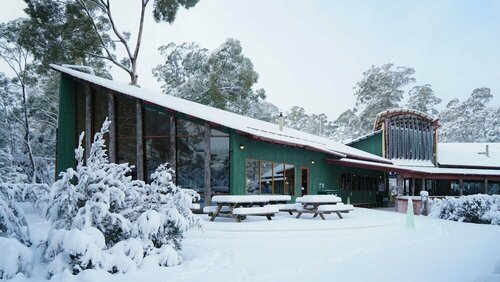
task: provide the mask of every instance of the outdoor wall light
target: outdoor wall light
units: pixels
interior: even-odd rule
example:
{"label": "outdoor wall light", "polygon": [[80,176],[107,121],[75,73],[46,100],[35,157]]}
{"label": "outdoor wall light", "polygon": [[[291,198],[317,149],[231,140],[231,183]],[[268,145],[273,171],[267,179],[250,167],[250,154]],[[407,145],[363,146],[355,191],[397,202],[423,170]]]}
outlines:
{"label": "outdoor wall light", "polygon": [[311,159],[311,164],[315,164],[315,163],[314,159]]}
{"label": "outdoor wall light", "polygon": [[246,147],[242,144],[239,145],[240,150],[242,150]]}

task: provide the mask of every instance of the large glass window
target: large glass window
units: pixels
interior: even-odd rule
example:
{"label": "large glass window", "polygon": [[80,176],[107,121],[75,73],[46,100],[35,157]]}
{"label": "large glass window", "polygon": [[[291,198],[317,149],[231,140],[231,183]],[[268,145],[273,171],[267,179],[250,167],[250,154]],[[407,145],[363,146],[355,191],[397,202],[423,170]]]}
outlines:
{"label": "large glass window", "polygon": [[488,186],[488,193],[489,195],[500,194],[500,183],[489,183]]}
{"label": "large glass window", "polygon": [[340,190],[345,191],[371,191],[375,192],[382,188],[380,186],[384,183],[382,178],[374,176],[370,176],[360,175],[348,173],[342,173],[341,176],[341,185]]}
{"label": "large glass window", "polygon": [[158,166],[167,162],[170,160],[170,114],[164,112],[159,110],[147,107],[143,107],[143,114],[144,128],[143,135],[144,140],[143,145],[144,145],[145,171],[145,179],[149,183],[151,174],[155,171]]}
{"label": "large glass window", "polygon": [[[108,95],[106,92],[93,89],[92,91],[93,93],[93,134],[100,131],[101,128],[103,123],[108,115],[109,115],[108,110]],[[109,134],[104,137],[109,138]]]}
{"label": "large glass window", "polygon": [[229,134],[224,133],[218,130],[212,129],[211,132],[211,138],[210,142],[211,148],[211,180],[212,192],[220,194],[229,194],[229,160],[230,162],[229,149],[230,144],[229,141]]}
{"label": "large glass window", "polygon": [[204,133],[204,126],[188,121],[180,119],[177,119],[177,182],[181,187],[194,189],[198,191],[202,191],[204,186],[204,163],[205,155],[204,148],[205,150]]}
{"label": "large glass window", "polygon": [[[117,163],[123,163],[127,162],[132,165],[136,165],[137,154],[136,141],[136,104],[134,99],[127,98],[122,95],[117,95],[116,98],[116,157]],[[133,172],[133,177],[137,177],[135,168]]]}
{"label": "large glass window", "polygon": [[246,194],[273,194],[294,195],[295,191],[295,166],[291,164],[250,159],[247,159],[246,164]]}
{"label": "large glass window", "polygon": [[[108,105],[108,94],[102,90],[92,89],[92,103],[93,107],[92,112],[93,112],[92,125],[92,137],[95,133],[99,132],[105,119],[109,116]],[[104,137],[106,146],[109,147],[109,134],[105,134]]]}

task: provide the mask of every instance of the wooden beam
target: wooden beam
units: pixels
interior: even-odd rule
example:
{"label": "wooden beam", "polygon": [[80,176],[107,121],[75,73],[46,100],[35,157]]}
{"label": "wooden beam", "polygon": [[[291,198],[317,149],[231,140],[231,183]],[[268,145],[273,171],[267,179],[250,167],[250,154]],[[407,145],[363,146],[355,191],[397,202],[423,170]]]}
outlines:
{"label": "wooden beam", "polygon": [[463,194],[463,179],[461,179],[459,180],[460,194],[458,195],[462,196]]}
{"label": "wooden beam", "polygon": [[136,156],[137,158],[136,163],[137,179],[140,180],[144,180],[144,168],[143,135],[143,126],[142,105],[140,99],[136,99],[136,145],[137,143],[136,152]]}
{"label": "wooden beam", "polygon": [[177,168],[176,163],[177,148],[176,144],[176,120],[174,114],[172,114],[169,121],[170,123],[169,141],[170,145],[170,156],[169,161],[170,167],[172,167],[176,172],[172,177],[173,177],[173,183],[177,183],[176,180]]}
{"label": "wooden beam", "polygon": [[484,182],[484,193],[487,194],[488,194],[488,179],[485,179]]}
{"label": "wooden beam", "polygon": [[205,206],[207,206],[211,205],[211,172],[210,167],[211,155],[210,124],[207,122],[205,122],[204,127],[204,146],[205,144],[204,153],[204,193],[205,197],[204,202]]}
{"label": "wooden beam", "polygon": [[114,95],[110,90],[109,94],[108,105],[108,118],[111,123],[110,122],[109,133],[109,160],[112,164],[116,162],[116,128],[115,107],[115,99]]}
{"label": "wooden beam", "polygon": [[414,178],[412,178],[411,191],[411,196],[415,196],[416,183],[416,179]]}
{"label": "wooden beam", "polygon": [[93,114],[92,116],[93,110],[92,112],[93,106],[92,95],[90,86],[88,84],[84,84],[85,100],[85,153],[86,159],[88,159],[90,155],[90,151],[92,142],[92,128],[93,120],[92,122]]}

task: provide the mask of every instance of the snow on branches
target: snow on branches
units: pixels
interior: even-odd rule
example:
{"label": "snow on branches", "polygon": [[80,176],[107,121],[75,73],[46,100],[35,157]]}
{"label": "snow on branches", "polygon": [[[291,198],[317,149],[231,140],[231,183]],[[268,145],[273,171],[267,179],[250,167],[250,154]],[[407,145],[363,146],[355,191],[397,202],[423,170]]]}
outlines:
{"label": "snow on branches", "polygon": [[142,181],[132,179],[130,175],[133,168],[128,163],[122,164],[110,163],[106,153],[104,136],[108,131],[110,122],[106,119],[100,131],[95,134],[88,159],[84,159],[84,150],[82,146],[83,134],[80,136],[78,148],[74,151],[77,164],[76,169],[70,168],[60,174],[60,178],[52,187],[52,193],[45,213],[52,223],[54,230],[45,246],[44,260],[49,263],[49,277],[66,269],[75,274],[85,269],[103,269],[111,273],[124,273],[141,265],[153,263],[162,266],[173,266],[181,263],[180,251],[185,233],[191,228],[202,228],[202,221],[188,209],[193,202],[199,199],[199,195],[193,191],[176,187],[172,181],[173,170],[166,164],[160,165],[151,177],[152,183],[147,185]]}

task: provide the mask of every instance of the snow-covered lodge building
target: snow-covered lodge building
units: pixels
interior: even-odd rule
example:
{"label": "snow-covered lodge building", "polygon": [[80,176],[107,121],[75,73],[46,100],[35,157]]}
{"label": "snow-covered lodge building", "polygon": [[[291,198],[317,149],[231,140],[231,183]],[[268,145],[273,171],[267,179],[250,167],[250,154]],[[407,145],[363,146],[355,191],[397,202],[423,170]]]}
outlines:
{"label": "snow-covered lodge building", "polygon": [[374,123],[373,132],[350,142],[347,145],[372,153],[390,160],[395,165],[387,167],[369,163],[357,164],[355,166],[369,169],[373,169],[387,172],[388,186],[399,187],[399,195],[417,195],[420,190],[428,190],[430,195],[439,196],[449,195],[454,196],[483,193],[500,194],[500,143],[437,143],[438,119],[416,110],[402,109],[391,109],[378,114]]}
{"label": "snow-covered lodge building", "polygon": [[[353,204],[375,205],[387,200],[391,192],[388,186],[397,178],[401,193],[416,193],[422,188],[430,190],[433,195],[453,195],[464,192],[466,183],[473,183],[470,192],[499,193],[500,171],[500,157],[483,167],[481,162],[443,160],[441,165],[437,149],[444,145],[436,143],[437,121],[421,113],[411,112],[401,115],[391,112],[378,115],[374,133],[352,142],[348,146],[328,139],[287,128],[280,128],[277,124],[265,122],[167,95],[149,92],[137,87],[119,83],[60,66],[50,66],[61,73],[56,168],[57,173],[75,165],[74,152],[81,131],[87,132],[84,142],[85,149],[107,116],[112,121],[107,141],[109,159],[114,162],[127,162],[134,165],[133,177],[147,181],[150,175],[159,164],[167,162],[176,170],[175,182],[180,186],[197,190],[204,195],[225,194],[284,194],[295,196],[307,194],[336,193],[345,198],[349,197]],[[493,154],[500,154],[500,147],[497,143],[490,151],[485,157],[491,158]],[[457,180],[461,183],[459,191],[455,189]],[[210,197],[205,197],[205,204],[210,203]],[[476,183],[487,184],[481,189]]]}

